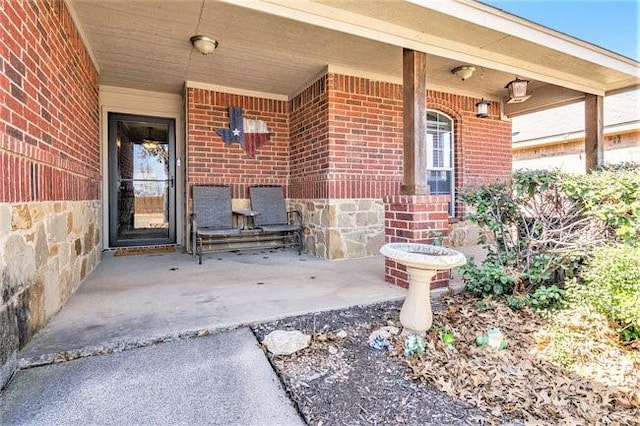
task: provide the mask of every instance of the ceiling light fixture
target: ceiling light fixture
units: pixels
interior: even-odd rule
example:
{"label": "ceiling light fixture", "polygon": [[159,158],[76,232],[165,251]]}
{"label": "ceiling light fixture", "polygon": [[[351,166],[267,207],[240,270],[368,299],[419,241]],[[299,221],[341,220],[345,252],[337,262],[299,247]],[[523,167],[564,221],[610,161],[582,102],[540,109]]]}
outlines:
{"label": "ceiling light fixture", "polygon": [[532,96],[527,94],[527,90],[529,81],[527,80],[520,80],[516,75],[516,79],[509,82],[505,87],[509,92],[509,98],[506,103],[520,103],[525,101]]}
{"label": "ceiling light fixture", "polygon": [[455,75],[463,81],[471,77],[475,71],[475,67],[471,66],[460,66],[451,70],[451,73]]}
{"label": "ceiling light fixture", "polygon": [[190,38],[190,41],[194,48],[200,52],[201,54],[206,55],[210,54],[216,49],[218,45],[217,41],[209,37],[202,35],[197,35]]}
{"label": "ceiling light fixture", "polygon": [[476,115],[479,118],[485,118],[489,116],[488,109],[490,105],[490,102],[482,98],[480,102],[476,103],[477,112]]}

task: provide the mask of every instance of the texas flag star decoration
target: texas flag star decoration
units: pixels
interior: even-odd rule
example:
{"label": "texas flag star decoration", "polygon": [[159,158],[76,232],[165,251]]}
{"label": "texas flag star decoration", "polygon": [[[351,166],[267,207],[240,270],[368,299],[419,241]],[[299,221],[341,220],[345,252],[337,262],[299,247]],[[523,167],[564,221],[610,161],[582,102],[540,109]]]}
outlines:
{"label": "texas flag star decoration", "polygon": [[225,145],[229,145],[235,142],[239,143],[246,153],[249,158],[255,158],[255,151],[266,142],[270,140],[270,133],[265,122],[261,120],[255,120],[244,118],[242,107],[229,107],[229,128],[223,129],[215,129],[216,133],[223,138]]}

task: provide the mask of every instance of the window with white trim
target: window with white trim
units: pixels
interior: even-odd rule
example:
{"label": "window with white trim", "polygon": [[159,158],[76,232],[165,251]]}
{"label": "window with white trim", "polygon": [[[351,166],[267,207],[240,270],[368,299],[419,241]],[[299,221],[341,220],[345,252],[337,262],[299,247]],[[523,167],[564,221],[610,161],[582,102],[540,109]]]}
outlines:
{"label": "window with white trim", "polygon": [[427,110],[427,184],[429,185],[431,194],[451,194],[451,200],[449,207],[449,217],[455,216],[455,204],[454,199],[455,195],[454,180],[454,156],[453,143],[454,139],[453,126],[453,120],[449,117],[437,111],[431,110]]}

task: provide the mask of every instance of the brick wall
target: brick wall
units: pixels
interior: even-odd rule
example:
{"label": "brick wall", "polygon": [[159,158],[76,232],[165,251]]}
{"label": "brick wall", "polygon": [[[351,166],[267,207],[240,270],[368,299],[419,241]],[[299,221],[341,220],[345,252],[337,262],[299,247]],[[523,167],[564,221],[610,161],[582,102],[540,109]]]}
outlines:
{"label": "brick wall", "polygon": [[289,181],[291,197],[299,199],[324,199],[329,198],[329,189],[327,183],[327,176],[329,169],[328,117],[328,103],[327,76],[323,76],[299,94],[290,100],[290,174]]}
{"label": "brick wall", "polygon": [[[234,198],[248,198],[248,186],[258,184],[287,185],[289,174],[289,106],[287,102],[283,101],[222,93],[196,88],[188,88],[186,93],[187,111],[187,187],[197,184],[232,184]],[[265,121],[271,134],[270,140],[257,150],[253,159],[249,158],[239,144],[226,145],[219,135],[215,133],[215,128],[229,128],[228,107],[239,106],[243,108],[245,118]]]}
{"label": "brick wall", "polygon": [[0,171],[2,178],[0,185],[0,274],[3,278],[0,290],[0,387],[11,374],[15,365],[15,354],[66,300],[84,277],[98,263],[100,256],[100,186],[98,94],[98,75],[86,50],[64,2],[59,1],[4,1],[0,10],[0,91],[2,98],[0,105]]}
{"label": "brick wall", "polygon": [[[436,238],[443,236],[441,244],[448,247],[448,241],[446,235],[449,228],[448,207],[450,196],[446,195],[392,195],[384,198],[385,218],[385,243],[409,243],[432,244]],[[386,257],[385,262],[385,280],[395,285],[408,287],[406,267]],[[431,288],[445,287],[448,283],[449,271],[438,272],[432,280]]]}
{"label": "brick wall", "polygon": [[333,74],[329,74],[329,124],[330,170],[328,176],[330,198],[380,198],[385,195],[397,193],[402,180],[402,166],[403,162],[402,145],[402,86],[390,83],[373,81],[358,77]]}

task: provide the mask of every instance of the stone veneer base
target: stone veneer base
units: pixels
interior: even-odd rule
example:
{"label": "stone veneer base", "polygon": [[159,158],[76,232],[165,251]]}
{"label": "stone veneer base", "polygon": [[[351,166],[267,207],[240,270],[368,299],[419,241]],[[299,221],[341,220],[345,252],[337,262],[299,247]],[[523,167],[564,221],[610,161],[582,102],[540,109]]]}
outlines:
{"label": "stone veneer base", "polygon": [[381,199],[315,199],[311,200],[289,200],[290,209],[298,210],[302,213],[304,226],[305,251],[318,257],[332,260],[343,259],[352,259],[378,255],[380,247],[384,244],[384,209]]}
{"label": "stone veneer base", "polygon": [[84,201],[63,201],[16,203],[0,203],[0,274],[2,278],[0,285],[0,388],[9,380],[16,367],[16,354],[31,338],[61,307],[78,287],[80,283],[101,260],[101,202],[94,200]]}

